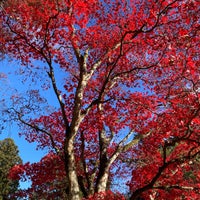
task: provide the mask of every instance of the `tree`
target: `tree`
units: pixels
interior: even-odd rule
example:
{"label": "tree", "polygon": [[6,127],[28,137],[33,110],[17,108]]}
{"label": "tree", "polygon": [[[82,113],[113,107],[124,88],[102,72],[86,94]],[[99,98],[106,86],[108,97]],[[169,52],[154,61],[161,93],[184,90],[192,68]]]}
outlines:
{"label": "tree", "polygon": [[[67,199],[65,190],[66,186],[66,179],[63,178],[64,163],[59,159],[59,157],[54,154],[51,153],[41,159],[42,160],[38,163],[32,163],[34,164],[27,163],[23,165],[19,165],[14,167],[11,171],[10,175],[13,179],[17,180],[19,179],[19,175],[25,179],[27,179],[27,177],[31,180],[32,184],[31,188],[27,190],[25,195],[29,197],[30,200],[33,199]],[[20,197],[24,197],[24,192],[23,190],[19,190],[16,194],[16,196]],[[26,171],[26,176],[23,176],[24,171]]]}
{"label": "tree", "polygon": [[[170,199],[178,197],[177,190],[183,191],[186,198],[189,191],[195,188],[192,199],[199,197],[199,189],[198,180],[187,182],[187,170],[190,162],[195,162],[199,153],[199,112],[200,108],[199,95],[199,22],[198,15],[199,11],[198,2],[194,0],[140,1],[141,0],[121,1],[106,0],[102,1],[91,0],[87,2],[80,0],[48,0],[44,1],[32,0],[14,2],[2,14],[3,29],[7,34],[2,36],[2,42],[7,50],[9,56],[21,61],[23,74],[37,82],[37,87],[32,90],[28,90],[26,95],[13,95],[11,99],[14,104],[5,112],[18,122],[22,129],[20,134],[25,136],[29,142],[38,142],[38,148],[48,148],[49,154],[37,164],[19,166],[21,173],[15,173],[16,168],[13,169],[13,178],[27,176],[32,180],[32,191],[47,185],[47,183],[60,177],[64,178],[66,199],[77,200],[83,198],[106,199],[107,190],[112,188],[112,180],[119,174],[125,178],[130,188],[131,199],[136,199],[143,196],[147,199],[154,198],[164,199],[170,193]],[[53,110],[48,98],[42,95],[48,88],[56,98],[57,104]],[[53,164],[42,172],[43,162],[54,156],[62,165]],[[199,171],[189,166],[190,171],[198,177]],[[58,167],[59,177],[55,172]],[[128,181],[129,176],[133,178]],[[111,195],[115,199],[119,198]]]}
{"label": "tree", "polygon": [[9,172],[11,168],[15,165],[21,164],[22,161],[18,154],[18,149],[13,140],[14,139],[9,138],[3,139],[5,140],[0,141],[0,198],[1,200],[14,199],[12,195],[18,190],[19,185],[19,181],[9,179]]}

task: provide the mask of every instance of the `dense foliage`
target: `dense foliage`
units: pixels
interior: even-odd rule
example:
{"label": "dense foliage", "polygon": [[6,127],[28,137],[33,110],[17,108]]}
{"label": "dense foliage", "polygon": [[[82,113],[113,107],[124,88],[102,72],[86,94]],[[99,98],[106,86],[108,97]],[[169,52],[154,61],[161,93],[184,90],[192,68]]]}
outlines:
{"label": "dense foliage", "polygon": [[5,140],[0,141],[0,199],[2,200],[15,199],[13,196],[14,193],[17,192],[19,186],[19,182],[20,181],[16,180],[9,179],[9,173],[11,169],[14,165],[18,165],[21,164],[22,161],[18,154],[18,149],[13,140],[14,139],[9,138],[3,139]]}
{"label": "dense foliage", "polygon": [[[36,193],[38,198],[57,198],[74,200],[87,199],[122,199],[121,195],[114,191],[123,192],[123,184],[129,188],[130,199],[200,199],[200,173],[199,168],[200,138],[200,107],[199,16],[199,2],[195,0],[114,0],[92,0],[88,1],[80,0],[25,0],[11,1],[7,0],[4,8],[1,12],[2,29],[0,38],[3,47],[8,56],[21,62],[22,67],[19,71],[24,81],[28,80],[26,94],[13,94],[11,98],[12,103],[3,116],[18,122],[21,129],[20,134],[25,136],[28,142],[38,142],[38,148],[47,149],[48,153],[40,162],[32,164],[28,163],[16,166],[12,170],[11,177],[15,180],[22,178],[32,180],[32,188],[19,192],[18,196],[33,197]],[[33,89],[29,89],[30,80],[36,83]],[[48,90],[51,95],[46,96]]]}

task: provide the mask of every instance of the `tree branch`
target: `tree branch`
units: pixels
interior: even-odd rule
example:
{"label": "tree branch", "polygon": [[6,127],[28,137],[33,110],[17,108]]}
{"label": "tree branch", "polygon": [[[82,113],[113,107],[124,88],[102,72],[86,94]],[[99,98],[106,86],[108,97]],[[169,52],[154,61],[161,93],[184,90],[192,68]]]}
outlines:
{"label": "tree branch", "polygon": [[[189,151],[188,155],[183,156],[180,158],[173,159],[167,162],[166,161],[166,156],[164,157],[165,161],[164,159],[162,166],[159,167],[157,172],[153,178],[152,178],[150,182],[143,187],[136,190],[132,193],[130,200],[134,200],[142,193],[150,189],[152,189],[157,180],[159,179],[165,169],[170,165],[174,163],[182,163],[197,156],[200,152],[199,147],[193,149],[193,148]],[[197,149],[199,151],[194,151]],[[166,147],[164,150],[166,151]],[[194,152],[192,155],[193,150]],[[166,155],[166,152],[165,153]]]}
{"label": "tree branch", "polygon": [[57,148],[52,135],[51,133],[45,130],[34,124],[29,123],[22,119],[22,117],[21,113],[14,109],[14,108],[10,108],[16,113],[18,117],[18,120],[23,124],[37,131],[37,132],[41,132],[49,136],[51,143],[52,146],[56,153],[59,154],[59,148]]}

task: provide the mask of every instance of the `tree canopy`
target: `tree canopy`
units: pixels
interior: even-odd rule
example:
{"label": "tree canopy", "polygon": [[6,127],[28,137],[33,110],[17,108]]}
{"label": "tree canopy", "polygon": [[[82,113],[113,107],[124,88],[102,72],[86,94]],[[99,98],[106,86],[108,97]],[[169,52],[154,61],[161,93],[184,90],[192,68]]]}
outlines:
{"label": "tree canopy", "polygon": [[[9,107],[3,113],[4,119],[15,120],[21,128],[20,135],[24,135],[28,142],[38,142],[38,148],[47,149],[48,153],[40,162],[32,164],[28,163],[14,167],[12,171],[12,179],[17,180],[23,178],[32,180],[31,188],[22,192],[17,195],[31,198],[35,193],[42,198],[46,195],[53,196],[57,198],[74,200],[87,199],[123,199],[120,193],[123,184],[128,187],[131,200],[142,198],[147,199],[200,199],[200,174],[199,169],[200,137],[200,82],[199,49],[199,4],[197,0],[131,0],[127,1],[119,0],[92,0],[88,1],[80,0],[25,0],[13,1],[7,0],[8,6],[1,10],[2,31],[0,39],[7,56],[21,62],[20,74],[27,85],[27,92],[22,94],[18,93],[11,95]],[[34,89],[29,89],[30,80],[36,83]],[[44,95],[46,91],[50,92],[51,96]],[[55,99],[53,104],[51,98]],[[18,70],[13,67],[13,71]]]}

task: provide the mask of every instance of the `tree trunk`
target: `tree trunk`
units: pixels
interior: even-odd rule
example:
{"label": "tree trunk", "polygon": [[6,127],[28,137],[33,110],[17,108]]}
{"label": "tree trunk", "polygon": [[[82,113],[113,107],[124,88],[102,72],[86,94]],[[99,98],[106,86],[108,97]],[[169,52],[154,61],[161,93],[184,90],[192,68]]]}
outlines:
{"label": "tree trunk", "polygon": [[76,171],[75,159],[74,152],[73,137],[65,141],[65,167],[66,175],[68,179],[69,184],[68,188],[66,192],[68,193],[68,199],[71,200],[79,200],[81,199],[80,194],[80,190],[78,182],[78,179]]}

